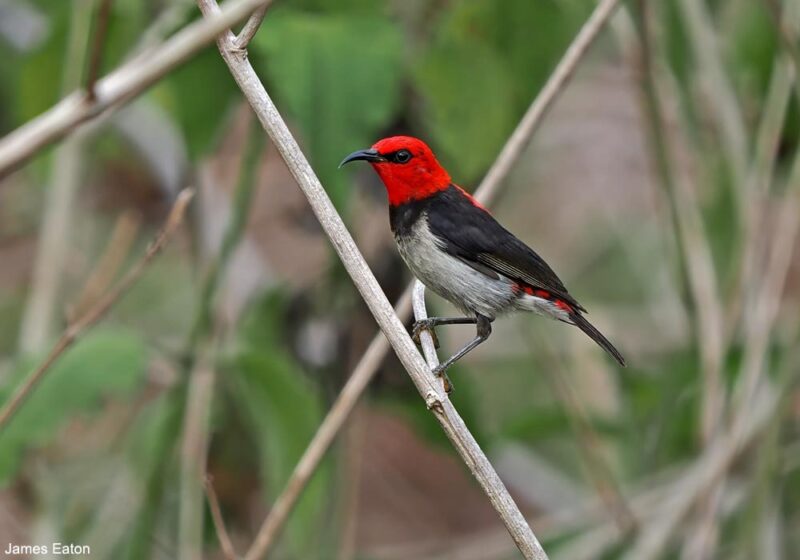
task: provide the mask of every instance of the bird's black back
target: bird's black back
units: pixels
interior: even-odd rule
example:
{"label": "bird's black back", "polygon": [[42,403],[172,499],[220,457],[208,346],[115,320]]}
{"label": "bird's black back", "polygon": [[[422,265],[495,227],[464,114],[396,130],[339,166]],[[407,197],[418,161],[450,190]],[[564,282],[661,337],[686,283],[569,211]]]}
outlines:
{"label": "bird's black back", "polygon": [[396,236],[409,235],[415,223],[426,214],[430,231],[440,242],[444,250],[484,273],[492,271],[532,287],[545,290],[579,310],[584,310],[570,294],[556,274],[538,254],[502,226],[484,209],[480,207],[458,187],[452,186],[426,198],[390,208],[390,221],[392,230]]}

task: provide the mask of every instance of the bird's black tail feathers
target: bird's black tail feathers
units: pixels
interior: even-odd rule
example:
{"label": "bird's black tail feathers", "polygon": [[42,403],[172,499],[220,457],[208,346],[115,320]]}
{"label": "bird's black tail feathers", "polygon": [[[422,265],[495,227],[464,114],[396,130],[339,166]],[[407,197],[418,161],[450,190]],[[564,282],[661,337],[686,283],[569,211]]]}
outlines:
{"label": "bird's black tail feathers", "polygon": [[620,365],[625,367],[626,363],[620,352],[614,347],[612,343],[608,340],[584,317],[580,313],[574,312],[569,314],[569,316],[573,323],[608,353],[615,358]]}

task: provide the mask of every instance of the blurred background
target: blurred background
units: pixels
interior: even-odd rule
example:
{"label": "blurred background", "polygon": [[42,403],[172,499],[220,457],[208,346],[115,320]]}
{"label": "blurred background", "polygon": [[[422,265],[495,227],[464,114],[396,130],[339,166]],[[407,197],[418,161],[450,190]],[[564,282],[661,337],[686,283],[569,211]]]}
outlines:
{"label": "blurred background", "polygon": [[[500,320],[491,339],[451,370],[453,401],[553,558],[796,558],[800,547],[799,253],[796,247],[799,213],[797,0],[647,0],[622,3],[502,186],[492,213],[547,260],[629,361],[621,370],[576,329],[529,315]],[[193,185],[199,192],[180,231],[127,295],[60,360],[0,436],[0,546],[68,542],[92,546],[91,558],[178,558],[181,508],[195,507],[203,518],[202,557],[224,558],[205,502],[185,503],[181,456],[193,447],[185,430],[187,394],[205,389],[208,412],[207,465],[233,545],[242,554],[377,328],[276,150],[262,131],[214,47],[210,47],[126,106],[86,125],[0,181],[0,404],[45,355],[69,321],[83,314],[141,254],[163,222],[180,188]],[[343,156],[389,134],[411,134],[427,140],[458,184],[473,191],[595,5],[590,0],[341,0],[275,0],[248,54],[392,302],[411,280],[390,237],[384,189],[368,165],[336,169]],[[296,507],[272,554],[279,559],[504,559],[520,557],[499,520],[391,352]],[[100,2],[93,0],[6,0],[0,3],[0,132],[6,135],[85,83]],[[101,76],[200,17],[190,0],[113,0],[99,66]],[[439,329],[443,357],[474,335],[470,326]],[[429,293],[430,312],[449,314],[449,305]]]}

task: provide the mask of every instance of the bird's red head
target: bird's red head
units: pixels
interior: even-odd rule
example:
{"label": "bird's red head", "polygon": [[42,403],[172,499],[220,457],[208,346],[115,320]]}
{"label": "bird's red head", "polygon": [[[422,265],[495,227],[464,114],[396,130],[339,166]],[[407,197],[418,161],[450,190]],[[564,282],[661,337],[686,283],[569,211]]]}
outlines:
{"label": "bird's red head", "polygon": [[414,137],[402,136],[395,136],[380,140],[369,149],[356,151],[345,158],[341,165],[356,160],[368,161],[380,176],[387,190],[390,205],[395,206],[415,200],[423,199],[448,187],[451,181],[447,172],[439,163],[430,148],[422,141]]}

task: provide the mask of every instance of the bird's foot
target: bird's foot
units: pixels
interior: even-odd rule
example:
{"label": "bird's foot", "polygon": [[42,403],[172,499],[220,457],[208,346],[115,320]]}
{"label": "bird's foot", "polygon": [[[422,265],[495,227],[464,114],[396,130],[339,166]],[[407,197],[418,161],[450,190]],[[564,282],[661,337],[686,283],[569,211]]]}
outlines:
{"label": "bird's foot", "polygon": [[420,344],[420,335],[422,331],[427,330],[431,335],[435,348],[438,349],[440,345],[434,328],[436,324],[436,322],[429,319],[417,320],[412,326],[411,331],[411,336],[415,343]]}

